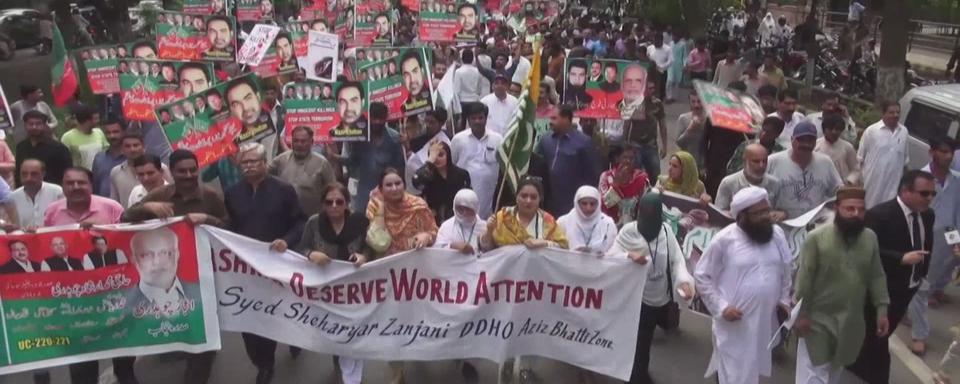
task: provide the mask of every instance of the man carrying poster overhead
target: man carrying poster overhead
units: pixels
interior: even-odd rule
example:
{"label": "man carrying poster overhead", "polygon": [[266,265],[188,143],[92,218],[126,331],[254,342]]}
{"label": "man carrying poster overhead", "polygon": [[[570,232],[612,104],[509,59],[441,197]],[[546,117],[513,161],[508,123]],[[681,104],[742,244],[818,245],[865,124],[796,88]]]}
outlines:
{"label": "man carrying poster overhead", "polygon": [[408,98],[401,107],[404,112],[414,111],[429,106],[429,89],[425,88],[426,75],[420,60],[420,54],[422,51],[418,49],[414,49],[405,51],[400,63],[404,86],[407,90],[409,94]]}

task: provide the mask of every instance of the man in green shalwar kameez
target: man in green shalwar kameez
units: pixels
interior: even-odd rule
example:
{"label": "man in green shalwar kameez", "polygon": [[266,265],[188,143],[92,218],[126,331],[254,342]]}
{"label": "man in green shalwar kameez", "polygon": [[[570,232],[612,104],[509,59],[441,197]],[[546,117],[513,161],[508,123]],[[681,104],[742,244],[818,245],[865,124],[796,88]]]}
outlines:
{"label": "man in green shalwar kameez", "polygon": [[797,354],[796,384],[837,384],[844,367],[856,361],[862,346],[866,325],[864,319],[865,299],[875,306],[878,314],[876,328],[879,335],[888,333],[887,308],[889,301],[885,275],[881,262],[877,237],[872,230],[865,228],[865,193],[862,188],[844,187],[837,191],[836,215],[833,223],[824,225],[809,233],[801,249],[796,280],[795,301],[804,300],[795,326],[800,337]]}

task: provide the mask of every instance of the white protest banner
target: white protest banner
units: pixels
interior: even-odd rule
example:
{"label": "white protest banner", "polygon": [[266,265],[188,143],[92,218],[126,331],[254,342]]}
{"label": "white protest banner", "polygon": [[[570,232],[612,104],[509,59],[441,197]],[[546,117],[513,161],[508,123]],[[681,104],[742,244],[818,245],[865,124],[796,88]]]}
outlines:
{"label": "white protest banner", "polygon": [[329,33],[319,32],[311,30],[308,37],[308,49],[306,57],[298,57],[298,61],[300,68],[304,70],[308,79],[325,82],[334,82],[336,78],[337,73],[339,50],[339,39],[338,35]]}
{"label": "white protest banner", "polygon": [[281,27],[263,24],[256,24],[241,47],[238,54],[237,63],[245,65],[256,66],[260,64],[269,49],[272,45],[274,40],[281,30]]}
{"label": "white protest banner", "polygon": [[323,353],[350,356],[354,358],[387,361],[482,358],[500,362],[515,356],[535,355],[558,360],[626,381],[632,370],[639,317],[647,266],[632,263],[625,258],[599,258],[579,253],[549,249],[531,251],[521,246],[502,248],[477,257],[442,249],[427,249],[399,254],[371,262],[359,268],[340,260],[321,267],[290,251],[282,254],[269,251],[267,244],[212,227],[204,227],[210,235],[219,306],[220,323],[223,330],[254,333],[284,343]]}

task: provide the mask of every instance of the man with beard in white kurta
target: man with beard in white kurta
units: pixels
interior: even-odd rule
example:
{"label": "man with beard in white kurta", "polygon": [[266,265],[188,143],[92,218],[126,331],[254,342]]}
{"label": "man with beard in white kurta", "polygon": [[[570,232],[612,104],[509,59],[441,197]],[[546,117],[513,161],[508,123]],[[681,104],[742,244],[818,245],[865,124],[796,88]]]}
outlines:
{"label": "man with beard in white kurta", "polygon": [[865,201],[867,209],[895,198],[897,195],[899,182],[908,161],[907,140],[908,135],[907,128],[899,123],[900,113],[900,106],[895,102],[888,101],[881,103],[882,119],[865,130],[861,138],[857,155],[862,171],[864,187],[866,191],[866,197]]}
{"label": "man with beard in white kurta", "polygon": [[736,193],[732,200],[731,211],[736,220],[715,235],[696,267],[695,275],[696,287],[713,317],[712,329],[714,350],[706,376],[717,372],[720,384],[757,384],[761,375],[769,378],[771,372],[771,352],[766,348],[776,329],[778,310],[789,314],[792,263],[793,257],[789,250],[783,230],[772,224],[770,217],[771,210],[767,192],[762,188],[751,186]]}

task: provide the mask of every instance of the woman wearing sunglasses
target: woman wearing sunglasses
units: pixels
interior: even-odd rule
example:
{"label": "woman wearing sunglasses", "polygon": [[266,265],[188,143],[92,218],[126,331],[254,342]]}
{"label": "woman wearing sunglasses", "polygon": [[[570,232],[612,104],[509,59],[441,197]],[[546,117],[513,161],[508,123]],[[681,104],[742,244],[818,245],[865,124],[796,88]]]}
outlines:
{"label": "woman wearing sunglasses", "polygon": [[[323,266],[328,264],[333,260],[348,261],[359,267],[371,258],[372,252],[367,245],[365,236],[370,223],[363,213],[358,212],[354,213],[349,210],[349,192],[345,186],[335,181],[325,187],[321,193],[323,206],[319,212],[311,216],[307,222],[297,250],[308,257],[311,262]],[[362,378],[363,360],[336,356],[334,361],[341,373],[343,383],[360,383]]]}

